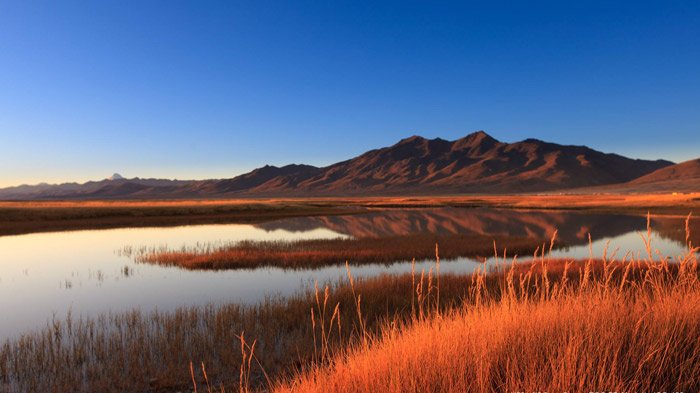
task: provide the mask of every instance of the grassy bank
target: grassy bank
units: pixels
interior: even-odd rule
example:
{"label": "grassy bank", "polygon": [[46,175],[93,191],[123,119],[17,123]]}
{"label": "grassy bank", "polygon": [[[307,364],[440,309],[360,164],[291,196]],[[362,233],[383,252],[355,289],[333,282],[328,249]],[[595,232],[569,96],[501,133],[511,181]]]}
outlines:
{"label": "grassy bank", "polygon": [[422,260],[435,258],[435,244],[439,243],[441,257],[448,259],[466,257],[493,256],[494,244],[508,244],[510,252],[520,255],[531,254],[536,249],[532,245],[538,243],[536,239],[503,237],[496,238],[476,235],[450,235],[416,234],[403,236],[325,239],[290,241],[245,241],[222,246],[214,246],[207,244],[176,250],[155,248],[133,251],[133,257],[137,262],[179,267],[195,270],[205,270],[251,268],[270,266],[288,268],[306,268],[350,262],[354,264],[371,263],[385,263],[415,259]]}
{"label": "grassy bank", "polygon": [[608,211],[645,214],[649,209],[659,214],[677,214],[684,215],[693,210],[700,210],[700,193],[676,194],[602,194],[580,195],[511,195],[388,197],[260,199],[147,201],[0,201],[0,235],[64,230],[181,225],[217,223],[254,223],[288,217],[337,214],[348,214],[370,210],[397,208],[438,207],[487,207],[517,209],[534,209]]}
{"label": "grassy bank", "polygon": [[425,318],[415,318],[409,321],[394,320],[383,325],[377,334],[364,335],[339,352],[273,387],[274,392],[454,392],[617,391],[621,392],[698,391],[700,386],[700,282],[698,275],[696,249],[675,260],[654,260],[653,248],[649,245],[647,259],[622,262],[602,260],[577,263],[541,260],[527,268],[513,266],[502,274],[497,288],[489,287],[486,275],[475,275],[463,305],[446,313],[437,308]]}
{"label": "grassy bank", "polygon": [[174,312],[130,312],[84,318],[72,316],[52,322],[45,329],[5,342],[0,349],[0,389],[8,391],[60,391],[83,392],[192,390],[193,380],[199,391],[244,391],[257,390],[314,392],[353,391],[475,391],[492,392],[528,390],[616,390],[621,391],[698,390],[700,378],[700,279],[694,252],[673,261],[656,257],[650,244],[647,258],[610,260],[606,257],[587,261],[550,260],[540,254],[531,262],[516,263],[507,257],[472,275],[439,275],[439,261],[431,270],[396,276],[382,276],[364,280],[346,280],[336,285],[282,299],[270,299],[254,307],[234,305],[182,308]]}
{"label": "grassy bank", "polygon": [[328,365],[313,368],[277,387],[275,392],[528,392],[545,391],[564,392],[600,391],[641,392],[676,391],[691,392],[700,390],[700,290],[695,277],[670,275],[663,279],[655,272],[651,281],[634,284],[627,289],[618,282],[592,283],[593,289],[557,288],[549,295],[535,294],[535,300],[523,301],[519,294],[498,302],[485,296],[480,307],[470,307],[409,326],[397,324],[387,326],[364,346],[360,344],[335,356]]}
{"label": "grassy bank", "polygon": [[235,200],[225,201],[206,200],[202,201],[95,201],[73,202],[0,202],[0,235],[8,235],[52,231],[133,227],[175,226],[184,225],[230,223],[258,223],[283,218],[320,215],[351,214],[363,211],[362,209],[334,204],[328,204],[321,201]]}
{"label": "grassy bank", "polygon": [[[197,367],[204,362],[210,380],[230,386],[238,386],[238,370],[242,359],[239,336],[243,333],[250,342],[256,340],[256,361],[261,363],[251,372],[251,385],[259,387],[268,384],[262,369],[272,379],[278,379],[312,363],[322,355],[346,346],[360,331],[375,331],[386,318],[409,318],[411,313],[413,284],[410,275],[385,276],[355,281],[355,291],[362,294],[362,309],[365,320],[361,328],[357,320],[352,288],[346,280],[326,289],[321,285],[317,293],[313,290],[287,298],[271,298],[256,306],[229,305],[182,308],[173,312],[133,312],[108,314],[92,317],[69,316],[65,319],[57,319],[43,329],[6,342],[0,346],[0,391],[35,392],[167,392],[187,389],[192,386],[188,370],[191,360]],[[455,307],[466,294],[469,276],[446,275],[441,278],[441,295],[444,309]],[[333,322],[334,334],[321,344],[321,318],[327,327],[337,305],[338,310]],[[425,272],[423,282],[427,294],[430,275],[431,296],[434,296],[435,273]],[[317,325],[313,327],[310,312],[313,307]]]}

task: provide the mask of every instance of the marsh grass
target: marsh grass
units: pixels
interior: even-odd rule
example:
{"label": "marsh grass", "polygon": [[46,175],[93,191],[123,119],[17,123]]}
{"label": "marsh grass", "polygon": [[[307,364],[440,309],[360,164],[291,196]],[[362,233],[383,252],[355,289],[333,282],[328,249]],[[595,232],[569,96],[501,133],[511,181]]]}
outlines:
{"label": "marsh grass", "polygon": [[[212,388],[222,385],[237,390],[243,356],[241,352],[241,336],[249,346],[255,341],[255,356],[245,374],[246,385],[251,389],[269,385],[263,369],[271,380],[287,375],[339,350],[361,331],[370,332],[378,328],[380,321],[396,316],[408,317],[411,309],[411,279],[409,275],[396,276],[386,275],[369,279],[354,279],[354,290],[362,295],[363,325],[357,323],[353,291],[347,280],[328,286],[318,284],[318,294],[312,289],[288,298],[270,298],[254,306],[231,304],[215,306],[184,307],[172,312],[144,312],[138,311],[103,314],[92,318],[73,315],[51,321],[45,328],[5,342],[0,348],[0,391],[17,392],[76,392],[171,391],[191,388],[190,361],[201,392],[206,385],[201,368],[203,362]],[[456,306],[465,295],[467,276],[443,276],[441,297],[445,308]],[[334,312],[333,331],[329,332],[329,323]],[[311,325],[311,308],[317,325]],[[342,336],[336,335],[338,328],[343,332]]]}
{"label": "marsh grass", "polygon": [[[655,391],[698,391],[700,387],[700,284],[698,273],[698,248],[692,245],[690,233],[686,234],[687,253],[672,259],[661,255],[652,247],[652,233],[649,226],[646,234],[640,234],[647,252],[642,258],[625,254],[620,260],[605,253],[601,259],[583,261],[551,260],[541,251],[539,259],[536,254],[530,263],[519,265],[504,258],[495,275],[480,271],[473,274],[468,293],[461,306],[444,311],[437,307],[427,316],[413,316],[408,321],[396,319],[382,325],[376,334],[362,335],[327,361],[317,363],[293,377],[277,383],[272,389],[277,392],[407,392],[604,391],[646,392]],[[496,287],[487,281],[498,276]]]}
{"label": "marsh grass", "polygon": [[469,275],[439,274],[443,245],[428,248],[436,260],[435,267],[398,276],[386,275],[369,279],[355,279],[348,264],[348,279],[332,286],[319,286],[293,297],[269,299],[256,306],[229,305],[182,308],[174,312],[104,314],[94,318],[73,317],[53,321],[44,329],[4,343],[0,351],[0,390],[30,392],[159,391],[190,390],[209,392],[268,390],[282,392],[419,392],[579,391],[600,390],[636,391],[700,390],[700,282],[697,266],[697,250],[688,239],[688,253],[671,260],[654,252],[650,230],[641,236],[648,253],[643,257],[609,254],[581,261],[548,258],[555,240],[540,246],[527,261],[519,262],[494,244],[489,245],[500,260]]}
{"label": "marsh grass", "polygon": [[288,241],[245,241],[221,245],[206,243],[179,249],[155,248],[145,248],[136,250],[126,247],[124,253],[133,257],[137,262],[180,267],[193,270],[207,270],[249,268],[268,266],[288,268],[307,268],[327,265],[342,264],[350,260],[352,264],[373,263],[386,263],[416,259],[422,260],[435,258],[435,244],[440,243],[441,256],[445,259],[454,259],[460,257],[490,256],[493,252],[493,242],[500,244],[508,244],[513,253],[532,253],[537,240],[515,237],[494,237],[475,235],[437,235],[436,234],[419,234],[383,237],[344,238]]}
{"label": "marsh grass", "polygon": [[114,201],[34,201],[0,202],[0,235],[8,235],[52,231],[136,227],[172,226],[202,224],[245,223],[257,223],[284,218],[316,216],[321,215],[354,214],[362,212],[364,208],[309,200],[265,200],[240,199],[232,200]]}
{"label": "marsh grass", "polygon": [[675,194],[667,193],[630,194],[560,195],[512,195],[392,197],[388,196],[336,198],[328,197],[271,198],[144,200],[36,201],[0,201],[0,235],[64,230],[184,225],[219,223],[257,223],[285,217],[311,216],[360,213],[372,210],[383,210],[396,208],[453,207],[471,208],[484,207],[515,209],[580,210],[643,213],[651,209],[658,213],[683,214],[700,206],[700,193]]}

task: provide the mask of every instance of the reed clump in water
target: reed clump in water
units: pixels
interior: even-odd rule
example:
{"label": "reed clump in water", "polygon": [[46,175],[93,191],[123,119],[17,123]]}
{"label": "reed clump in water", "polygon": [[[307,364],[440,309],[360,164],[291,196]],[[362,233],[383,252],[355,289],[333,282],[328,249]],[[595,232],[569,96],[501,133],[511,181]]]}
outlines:
{"label": "reed clump in water", "polygon": [[449,259],[468,257],[488,256],[493,253],[493,241],[503,244],[508,244],[513,253],[531,253],[537,241],[532,239],[515,237],[511,238],[503,237],[497,238],[475,235],[450,235],[416,234],[402,236],[324,239],[289,241],[246,241],[217,246],[207,244],[175,250],[157,248],[140,250],[133,255],[137,262],[204,270],[251,268],[270,266],[289,268],[306,268],[327,265],[342,264],[349,260],[352,264],[373,263],[386,263],[416,259],[433,259],[435,243],[440,243],[442,258]]}

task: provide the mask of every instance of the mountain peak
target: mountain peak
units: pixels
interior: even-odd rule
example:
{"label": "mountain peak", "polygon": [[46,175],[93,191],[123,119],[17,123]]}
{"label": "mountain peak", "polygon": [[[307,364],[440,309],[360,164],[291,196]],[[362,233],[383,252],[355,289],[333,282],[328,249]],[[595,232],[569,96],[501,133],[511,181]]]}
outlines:
{"label": "mountain peak", "polygon": [[320,168],[301,164],[292,164],[280,167],[267,165],[233,178],[177,182],[161,179],[127,179],[116,173],[104,181],[94,181],[83,183],[0,189],[0,199],[43,199],[156,198],[171,197],[184,198],[227,197],[236,195],[276,197],[281,196],[371,195],[384,194],[389,195],[483,193],[506,193],[537,192],[626,183],[658,170],[655,174],[631,184],[647,187],[658,179],[673,179],[673,187],[690,176],[700,180],[700,162],[693,161],[663,170],[672,163],[664,161],[634,160],[619,155],[602,153],[582,146],[568,146],[533,139],[512,143],[499,142],[484,131],[476,131],[456,140],[430,139],[415,135],[403,139],[394,145],[373,150],[353,158]]}
{"label": "mountain peak", "polygon": [[455,148],[460,149],[469,149],[475,152],[480,152],[482,153],[498,145],[500,142],[483,131],[476,131],[454,142]]}
{"label": "mountain peak", "polygon": [[257,168],[250,172],[241,176],[245,177],[256,176],[262,176],[267,179],[276,176],[284,176],[295,173],[303,171],[311,171],[316,170],[319,168],[310,165],[298,164],[289,164],[284,166],[280,167],[272,165],[266,165],[262,167]]}
{"label": "mountain peak", "polygon": [[465,140],[473,143],[494,142],[498,142],[497,140],[484,131],[480,130],[469,134],[463,138]]}
{"label": "mountain peak", "polygon": [[422,142],[426,140],[424,137],[417,135],[413,135],[411,136],[400,140],[397,144],[398,145],[410,144]]}

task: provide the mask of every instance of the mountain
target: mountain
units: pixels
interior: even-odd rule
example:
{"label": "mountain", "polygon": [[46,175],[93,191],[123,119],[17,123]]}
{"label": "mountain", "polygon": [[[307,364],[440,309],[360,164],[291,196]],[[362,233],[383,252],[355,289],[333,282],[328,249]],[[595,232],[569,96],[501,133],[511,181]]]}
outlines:
{"label": "mountain", "polygon": [[672,162],[661,160],[654,161],[630,159],[619,155],[603,153],[584,146],[568,146],[531,139],[513,143],[500,142],[481,130],[457,140],[429,139],[418,136],[406,138],[391,146],[369,151],[357,157],[322,168],[306,165],[294,164],[281,167],[265,166],[229,179],[190,181],[155,179],[126,179],[116,174],[102,181],[77,184],[23,186],[0,189],[0,199],[13,199],[194,198],[367,195],[478,193],[515,193],[538,192],[626,183],[672,165]]}
{"label": "mountain", "polygon": [[672,181],[688,181],[700,179],[700,158],[698,158],[660,169],[631,181],[632,184],[644,184],[665,182]]}
{"label": "mountain", "polygon": [[175,192],[179,188],[192,183],[192,181],[186,181],[163,179],[145,179],[137,178],[128,179],[116,174],[99,181],[91,181],[84,183],[73,183],[51,184],[42,183],[38,185],[24,185],[0,189],[0,200],[46,200],[69,199],[99,199],[140,198],[145,199],[157,196],[167,197],[170,193]]}
{"label": "mountain", "polygon": [[107,178],[107,180],[124,180],[125,178],[119,174],[118,173],[114,173],[113,175]]}
{"label": "mountain", "polygon": [[210,189],[216,193],[252,192],[258,189],[297,189],[303,181],[321,173],[321,169],[317,167],[306,165],[291,164],[281,167],[271,166],[269,165],[256,169],[248,173],[229,179],[214,181]]}
{"label": "mountain", "polygon": [[470,193],[505,193],[538,192],[627,182],[656,170],[674,164],[668,161],[634,160],[614,154],[605,154],[583,146],[567,146],[530,139],[510,144],[499,141],[480,130],[458,140],[428,139],[416,136],[404,139],[392,146],[370,151],[352,159],[322,168],[306,168],[292,171],[287,175],[280,172],[259,174],[257,170],[227,181],[234,183],[245,181],[248,187],[236,189],[234,193],[242,195],[314,195]]}
{"label": "mountain", "polygon": [[696,192],[700,191],[700,158],[698,158],[662,168],[633,180],[618,187],[620,191],[627,192]]}
{"label": "mountain", "polygon": [[700,158],[699,158],[672,165],[663,167],[657,170],[624,183],[611,184],[583,189],[563,190],[566,193],[647,193],[700,192]]}

